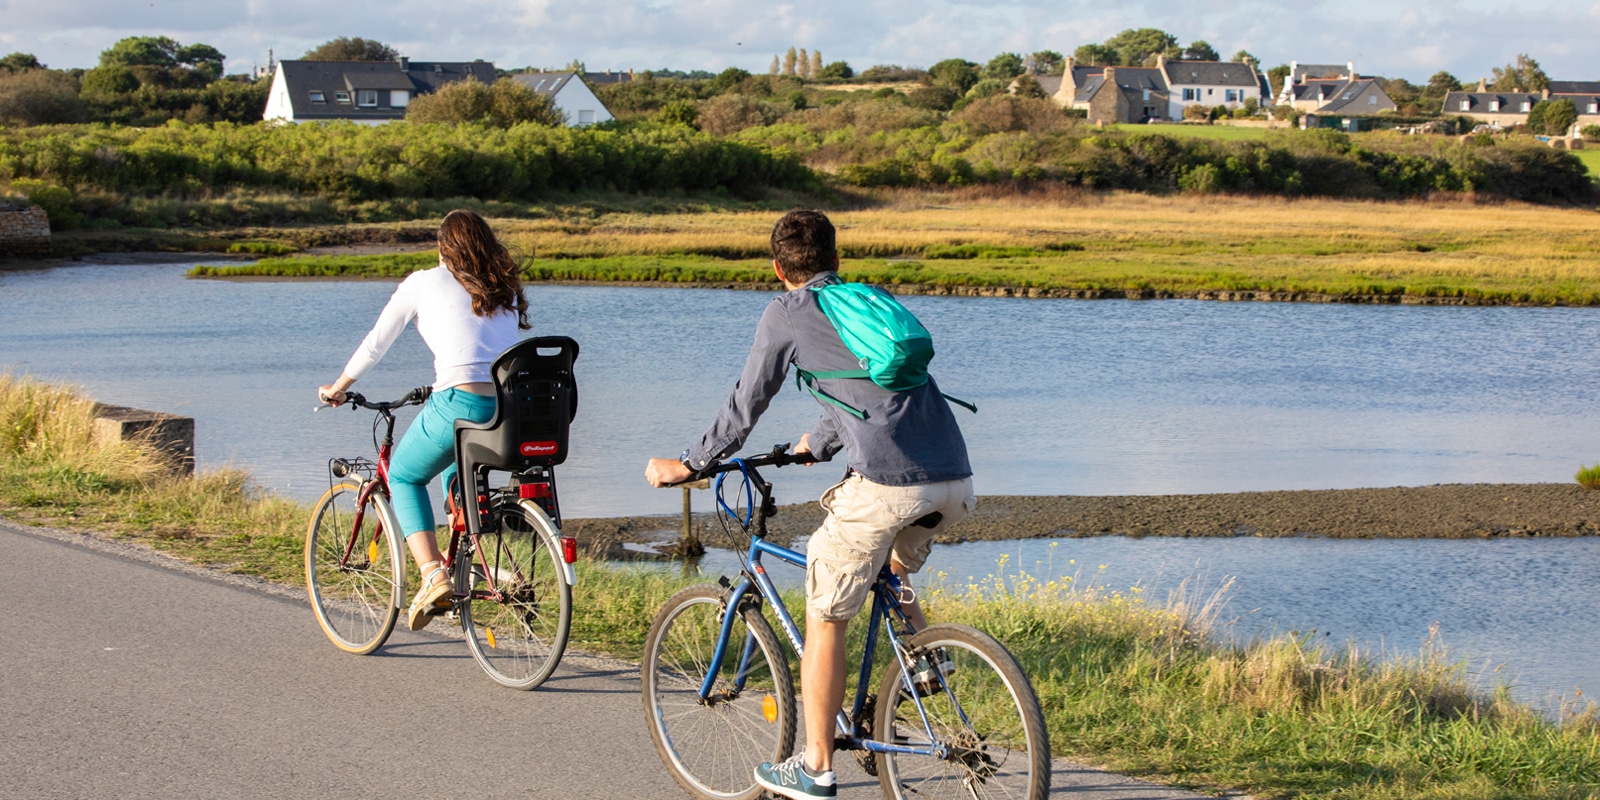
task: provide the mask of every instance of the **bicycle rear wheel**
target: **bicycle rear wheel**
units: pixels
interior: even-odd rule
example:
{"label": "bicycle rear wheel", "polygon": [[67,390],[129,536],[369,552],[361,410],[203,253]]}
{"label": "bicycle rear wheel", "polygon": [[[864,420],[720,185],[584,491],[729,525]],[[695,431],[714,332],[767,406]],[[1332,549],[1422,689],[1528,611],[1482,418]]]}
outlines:
{"label": "bicycle rear wheel", "polygon": [[474,552],[456,562],[457,593],[468,597],[459,607],[461,623],[474,659],[497,684],[526,691],[542,684],[559,665],[568,638],[571,619],[571,588],[565,578],[560,536],[547,516],[530,504],[505,504],[492,515],[493,529],[480,532]]}
{"label": "bicycle rear wheel", "polygon": [[908,646],[914,654],[942,651],[952,667],[926,689],[920,705],[928,717],[926,726],[913,695],[902,687],[902,665],[894,658],[885,671],[878,696],[875,730],[880,741],[911,746],[928,746],[930,728],[936,741],[950,751],[947,757],[877,753],[879,784],[886,798],[1017,798],[1021,800],[1045,800],[1050,788],[1050,752],[1043,714],[1034,691],[1014,657],[995,638],[964,625],[932,625],[909,639]]}
{"label": "bicycle rear wheel", "polygon": [[709,700],[699,696],[723,622],[723,591],[715,585],[687,587],[670,598],[654,620],[646,640],[642,676],[642,695],[648,726],[658,753],[674,778],[689,793],[704,800],[751,800],[763,792],[752,772],[761,763],[782,761],[792,753],[796,724],[794,691],[789,665],[775,635],[757,605],[750,604],[738,610],[720,670],[713,683]]}
{"label": "bicycle rear wheel", "polygon": [[384,496],[376,492],[362,511],[357,528],[357,507],[361,485],[354,482],[344,482],[331,487],[316,504],[307,533],[304,555],[307,589],[318,623],[329,639],[340,649],[357,654],[369,654],[384,643],[393,630],[404,593],[404,573],[397,538],[387,522],[393,519]]}

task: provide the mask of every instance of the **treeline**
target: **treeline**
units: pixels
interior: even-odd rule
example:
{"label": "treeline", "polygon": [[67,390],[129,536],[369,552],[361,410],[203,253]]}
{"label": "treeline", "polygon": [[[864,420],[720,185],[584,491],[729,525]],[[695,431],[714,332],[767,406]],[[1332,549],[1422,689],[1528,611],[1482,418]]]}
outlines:
{"label": "treeline", "polygon": [[770,188],[807,189],[816,178],[792,153],[745,142],[724,140],[684,126],[642,126],[629,130],[551,127],[528,122],[510,127],[407,124],[364,126],[348,123],[288,126],[238,125],[191,126],[173,123],[156,129],[68,126],[0,130],[0,180],[45,206],[69,204],[75,212],[135,225],[126,197],[203,198],[236,191],[290,193],[353,202],[406,198],[478,198],[484,200],[535,200],[553,192],[591,190],[656,193],[721,191],[751,197]]}

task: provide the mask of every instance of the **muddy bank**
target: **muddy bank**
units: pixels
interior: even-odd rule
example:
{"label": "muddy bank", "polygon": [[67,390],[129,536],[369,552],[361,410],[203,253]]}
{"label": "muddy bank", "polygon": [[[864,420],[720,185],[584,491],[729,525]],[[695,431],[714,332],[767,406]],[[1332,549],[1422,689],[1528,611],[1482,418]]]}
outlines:
{"label": "muddy bank", "polygon": [[[940,542],[1108,535],[1208,537],[1249,536],[1319,536],[1341,538],[1472,538],[1600,535],[1600,494],[1572,484],[1463,484],[1371,489],[1293,491],[1153,496],[982,496],[976,514],[948,531]],[[679,537],[681,515],[567,520],[566,529],[594,554],[620,554],[625,544],[671,543]],[[782,506],[770,525],[770,539],[784,544],[815,529],[824,515],[815,503]],[[693,530],[709,546],[728,546],[710,512],[695,514]],[[709,506],[709,494],[695,492],[696,506]]]}

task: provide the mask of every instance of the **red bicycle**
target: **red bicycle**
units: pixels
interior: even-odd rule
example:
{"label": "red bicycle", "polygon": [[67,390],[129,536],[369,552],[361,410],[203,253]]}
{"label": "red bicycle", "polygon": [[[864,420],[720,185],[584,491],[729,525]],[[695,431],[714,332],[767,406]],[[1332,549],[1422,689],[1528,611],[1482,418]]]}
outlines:
{"label": "red bicycle", "polygon": [[[495,418],[486,424],[456,423],[456,460],[459,476],[448,503],[452,510],[448,544],[440,550],[455,587],[452,604],[438,613],[458,620],[475,660],[498,684],[529,690],[543,683],[559,664],[570,630],[576,540],[562,535],[553,466],[565,459],[567,426],[576,408],[576,386],[570,371],[578,346],[566,337],[541,337],[513,346],[494,363],[498,404]],[[420,387],[396,401],[370,402],[357,392],[346,395],[349,406],[374,411],[374,443],[378,458],[334,458],[329,461],[330,487],[315,507],[307,534],[305,560],[308,593],[320,627],[336,647],[355,654],[371,654],[387,640],[406,601],[407,570],[400,527],[389,497],[388,476],[396,409],[424,402],[432,390]],[[511,472],[506,486],[490,487],[491,470]]]}

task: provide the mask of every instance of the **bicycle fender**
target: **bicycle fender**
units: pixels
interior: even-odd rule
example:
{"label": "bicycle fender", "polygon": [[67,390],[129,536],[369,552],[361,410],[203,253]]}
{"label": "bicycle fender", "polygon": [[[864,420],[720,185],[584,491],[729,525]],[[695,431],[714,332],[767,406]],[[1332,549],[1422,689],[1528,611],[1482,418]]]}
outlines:
{"label": "bicycle fender", "polygon": [[[552,536],[560,547],[562,535],[560,530],[538,504],[530,499],[519,500],[519,505],[532,516],[544,531]],[[566,563],[559,549],[554,552],[557,563],[561,565],[560,575],[568,587],[575,587],[576,582],[575,565]]]}
{"label": "bicycle fender", "polygon": [[[372,506],[379,511],[386,535],[395,542],[396,552],[404,554],[408,552],[403,536],[400,532],[400,522],[389,497],[380,491],[374,491],[372,498]],[[403,614],[406,609],[406,598],[409,594],[405,585],[405,572],[401,570],[401,583],[397,595],[399,599],[396,606]]]}

